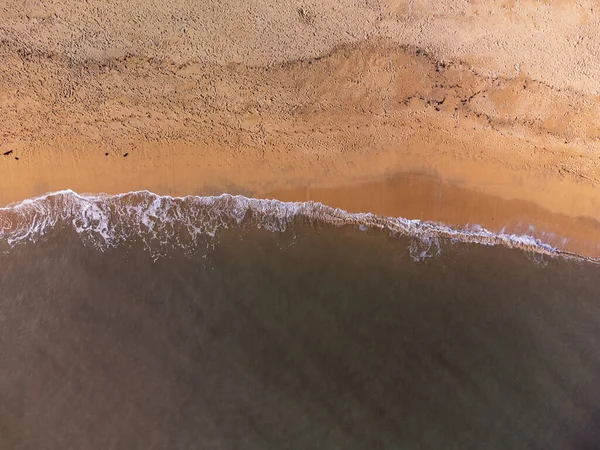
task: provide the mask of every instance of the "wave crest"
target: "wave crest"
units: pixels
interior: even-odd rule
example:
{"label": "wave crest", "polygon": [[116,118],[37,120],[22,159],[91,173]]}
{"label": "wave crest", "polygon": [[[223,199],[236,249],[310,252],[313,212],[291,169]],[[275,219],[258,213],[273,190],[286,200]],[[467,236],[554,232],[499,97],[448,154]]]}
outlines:
{"label": "wave crest", "polygon": [[440,250],[439,240],[487,245],[498,245],[525,250],[539,255],[558,256],[596,262],[596,260],[556,249],[532,237],[501,233],[497,234],[480,227],[468,229],[454,229],[442,224],[402,218],[385,217],[369,213],[352,213],[315,202],[285,202],[224,194],[217,196],[191,196],[181,197],[161,196],[144,190],[115,195],[82,195],[66,190],[31,199],[0,209],[0,239],[12,246],[21,242],[36,241],[60,224],[70,224],[76,232],[102,250],[119,245],[134,237],[139,237],[154,254],[171,246],[187,247],[201,236],[214,237],[219,230],[236,226],[250,226],[277,232],[285,231],[296,221],[300,220],[313,224],[325,224],[337,226],[356,226],[362,229],[376,229],[386,231],[395,236],[407,236],[415,238],[409,247],[412,256],[417,260],[432,256],[432,249]]}

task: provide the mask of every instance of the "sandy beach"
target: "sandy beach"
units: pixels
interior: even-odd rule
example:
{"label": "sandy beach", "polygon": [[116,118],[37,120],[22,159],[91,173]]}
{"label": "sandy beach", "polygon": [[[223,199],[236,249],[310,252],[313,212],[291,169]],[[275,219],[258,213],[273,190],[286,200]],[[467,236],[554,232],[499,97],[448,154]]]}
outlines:
{"label": "sandy beach", "polygon": [[0,450],[264,449],[580,450],[600,447],[600,1],[589,0],[0,0]]}
{"label": "sandy beach", "polygon": [[[70,0],[49,2],[8,0],[0,9],[0,203],[4,205],[55,190],[116,193],[142,189],[173,195],[230,193],[287,200],[318,200],[350,210],[441,221],[454,225],[479,224],[496,231],[521,232],[550,240],[563,249],[599,256],[600,180],[600,59],[600,16],[592,1],[561,1],[427,2],[423,1],[229,2],[170,2],[168,7],[154,2],[93,0],[83,4]],[[399,175],[421,179],[408,190],[405,183],[393,182]],[[381,188],[361,188],[385,185],[391,202],[382,200]],[[444,185],[445,197],[431,183]]]}

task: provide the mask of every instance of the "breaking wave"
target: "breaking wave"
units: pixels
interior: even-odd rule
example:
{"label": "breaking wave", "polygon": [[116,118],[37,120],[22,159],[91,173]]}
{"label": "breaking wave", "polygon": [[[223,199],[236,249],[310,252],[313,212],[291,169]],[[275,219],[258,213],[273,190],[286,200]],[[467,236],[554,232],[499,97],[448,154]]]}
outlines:
{"label": "breaking wave", "polygon": [[146,191],[138,191],[115,195],[81,195],[69,190],[65,190],[30,199],[0,209],[0,240],[11,246],[24,242],[36,242],[51,230],[64,225],[70,226],[83,238],[101,250],[118,246],[134,238],[140,238],[154,256],[164,255],[172,246],[190,248],[202,237],[213,238],[221,230],[234,227],[260,228],[275,232],[283,232],[297,224],[355,226],[362,230],[373,229],[385,231],[394,236],[407,236],[413,238],[409,247],[412,257],[418,260],[433,256],[440,251],[440,241],[497,245],[524,250],[540,256],[557,256],[598,263],[600,260],[559,250],[532,237],[501,233],[497,234],[483,228],[454,229],[442,224],[402,218],[385,217],[369,213],[352,213],[316,202],[285,202],[225,194],[217,196],[192,196],[180,197],[162,196]]}

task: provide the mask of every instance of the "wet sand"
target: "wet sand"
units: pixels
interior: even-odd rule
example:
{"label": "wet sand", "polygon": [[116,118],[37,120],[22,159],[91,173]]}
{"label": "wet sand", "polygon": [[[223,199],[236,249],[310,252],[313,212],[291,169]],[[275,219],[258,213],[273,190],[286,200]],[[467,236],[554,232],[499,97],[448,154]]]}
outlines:
{"label": "wet sand", "polygon": [[[488,193],[490,185],[468,185],[455,181],[447,181],[440,176],[423,173],[404,172],[374,180],[346,185],[320,185],[278,189],[267,191],[248,191],[236,186],[229,186],[228,192],[257,198],[274,199],[288,202],[315,201],[353,213],[369,212],[388,217],[400,217],[442,223],[457,228],[475,229],[480,226],[493,232],[500,233],[531,236],[562,251],[571,252],[594,258],[600,257],[600,222],[593,216],[571,216],[544,208],[535,202],[508,198]],[[101,180],[87,179],[88,184],[83,184],[80,193],[99,191],[114,194],[148,188],[149,178],[137,180],[146,184],[127,184],[123,187],[116,183],[107,190],[109,178]],[[190,181],[190,186],[181,191],[181,184],[155,186],[157,193],[185,196],[192,192],[202,195],[222,194],[217,186],[199,186]],[[90,180],[100,184],[94,190]],[[39,196],[46,191],[34,192]]]}
{"label": "wet sand", "polygon": [[439,177],[424,174],[402,173],[388,178],[351,186],[332,188],[307,187],[270,192],[258,196],[266,198],[275,198],[285,201],[297,201],[314,200],[352,212],[369,211],[379,215],[445,223],[455,227],[471,227],[479,225],[493,232],[532,236],[558,249],[593,257],[600,257],[600,224],[597,220],[587,217],[571,217],[544,209],[534,203],[521,200],[508,200],[500,197],[478,192],[472,188],[466,188],[456,183],[444,181]]}

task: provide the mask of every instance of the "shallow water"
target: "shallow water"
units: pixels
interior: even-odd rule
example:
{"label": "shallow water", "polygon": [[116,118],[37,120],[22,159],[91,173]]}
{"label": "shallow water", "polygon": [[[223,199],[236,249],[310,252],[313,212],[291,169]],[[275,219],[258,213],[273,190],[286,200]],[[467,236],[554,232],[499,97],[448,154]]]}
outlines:
{"label": "shallow water", "polygon": [[4,230],[0,249],[0,448],[92,449],[179,448],[228,449],[499,448],[589,449],[600,446],[600,267],[588,261],[554,256],[544,247],[510,248],[461,242],[461,235],[413,235],[375,226],[381,220],[344,224],[343,213],[305,206],[303,216],[297,206],[257,204],[246,210],[231,197],[198,206],[196,198],[176,207],[145,192],[132,197],[97,199],[96,208],[69,195],[23,212],[0,211]]}

